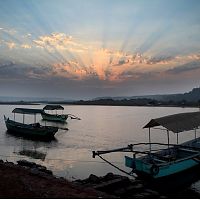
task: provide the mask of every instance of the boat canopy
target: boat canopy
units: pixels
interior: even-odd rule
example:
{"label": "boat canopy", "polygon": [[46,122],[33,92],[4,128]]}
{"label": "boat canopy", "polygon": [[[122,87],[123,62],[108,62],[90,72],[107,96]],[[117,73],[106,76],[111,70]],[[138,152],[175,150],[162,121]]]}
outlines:
{"label": "boat canopy", "polygon": [[35,109],[21,108],[16,108],[11,112],[13,113],[28,114],[40,114],[44,112],[42,109]]}
{"label": "boat canopy", "polygon": [[64,108],[60,105],[47,105],[42,109],[45,110],[64,110]]}
{"label": "boat canopy", "polygon": [[187,131],[191,130],[196,129],[200,126],[200,112],[190,112],[186,113],[183,113],[171,115],[159,118],[153,119],[151,119],[149,123],[144,126],[143,128],[150,128],[158,126],[162,126],[166,128],[166,129],[175,133],[184,132],[182,131]]}

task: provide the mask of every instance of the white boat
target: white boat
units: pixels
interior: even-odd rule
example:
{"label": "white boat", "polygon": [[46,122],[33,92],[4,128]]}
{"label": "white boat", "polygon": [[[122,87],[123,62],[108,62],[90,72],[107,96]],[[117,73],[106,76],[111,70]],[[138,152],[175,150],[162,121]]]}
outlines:
{"label": "white boat", "polygon": [[[167,116],[155,119],[152,119],[149,123],[144,126],[144,128],[148,128],[149,132],[149,142],[145,143],[131,144],[126,147],[105,151],[93,151],[93,157],[108,153],[117,152],[133,152],[133,157],[125,156],[125,165],[133,170],[131,171],[135,173],[140,177],[144,178],[157,179],[157,180],[162,179],[168,177],[168,178],[188,170],[199,165],[200,165],[200,136],[198,139],[196,130],[200,127],[200,112],[191,112],[189,113],[183,113],[172,115]],[[152,128],[166,131],[168,140],[167,144],[157,143],[151,143],[151,130]],[[180,132],[187,131],[191,131],[192,129],[194,132],[194,139],[178,145],[178,136]],[[171,132],[177,134],[177,139],[176,144],[169,144],[169,133]],[[144,146],[148,144],[148,150],[142,151],[137,150],[140,145]],[[162,147],[162,149],[153,149],[154,145],[158,145]]]}

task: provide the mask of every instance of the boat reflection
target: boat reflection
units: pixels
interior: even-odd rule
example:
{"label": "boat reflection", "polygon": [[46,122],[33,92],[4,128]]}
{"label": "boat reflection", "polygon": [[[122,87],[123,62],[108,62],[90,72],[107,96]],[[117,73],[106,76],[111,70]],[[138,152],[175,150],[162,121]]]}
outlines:
{"label": "boat reflection", "polygon": [[38,141],[49,143],[53,142],[57,142],[57,141],[56,137],[47,138],[43,138],[33,137],[34,136],[30,137],[31,136],[27,137],[24,137],[19,134],[14,133],[16,132],[8,131],[8,130],[5,132],[7,137],[12,137],[16,139],[20,139],[24,140],[33,141],[40,142]]}
{"label": "boat reflection", "polygon": [[19,151],[18,154],[21,155],[29,157],[35,159],[39,159],[43,161],[44,161],[47,154],[39,151],[33,150],[21,150],[23,151]]}
{"label": "boat reflection", "polygon": [[41,124],[45,125],[43,126],[49,125],[47,126],[57,127],[59,129],[64,130],[68,130],[67,126],[68,124],[65,120],[64,122],[50,121],[42,119],[40,122],[41,122]]}

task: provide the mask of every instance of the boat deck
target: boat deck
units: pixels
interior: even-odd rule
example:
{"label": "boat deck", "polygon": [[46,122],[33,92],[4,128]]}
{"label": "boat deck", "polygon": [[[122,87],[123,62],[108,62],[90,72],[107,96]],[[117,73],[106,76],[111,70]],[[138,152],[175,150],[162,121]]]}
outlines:
{"label": "boat deck", "polygon": [[200,154],[200,138],[197,138],[197,139],[189,141],[184,143],[179,146],[171,147],[168,149],[162,150],[155,153],[152,153],[151,156],[147,155],[142,157],[143,162],[147,163],[158,164],[158,165],[171,162],[180,161],[183,159],[190,158],[199,154]]}

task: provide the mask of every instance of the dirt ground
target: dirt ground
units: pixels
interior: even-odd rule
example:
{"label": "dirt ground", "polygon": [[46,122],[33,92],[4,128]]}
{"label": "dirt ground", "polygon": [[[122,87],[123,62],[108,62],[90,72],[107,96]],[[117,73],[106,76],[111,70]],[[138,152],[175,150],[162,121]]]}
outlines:
{"label": "dirt ground", "polygon": [[57,178],[52,175],[47,174],[40,172],[35,171],[27,167],[23,167],[9,162],[5,162],[1,161],[0,164],[0,198],[108,198],[112,197],[97,191],[91,188],[85,188],[81,186],[76,185],[62,178]]}

